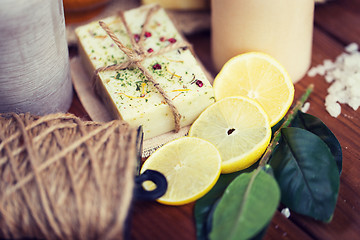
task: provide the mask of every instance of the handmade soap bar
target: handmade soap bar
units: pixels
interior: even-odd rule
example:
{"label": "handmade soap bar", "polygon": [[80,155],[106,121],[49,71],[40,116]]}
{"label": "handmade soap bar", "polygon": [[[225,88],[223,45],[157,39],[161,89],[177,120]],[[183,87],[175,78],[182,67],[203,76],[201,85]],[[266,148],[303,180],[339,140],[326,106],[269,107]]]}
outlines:
{"label": "handmade soap bar", "polygon": [[[145,139],[151,138],[175,129],[175,123],[173,114],[163,95],[156,89],[153,83],[149,81],[138,68],[133,66],[122,70],[108,70],[98,72],[99,93],[115,117],[123,119],[133,126],[143,125]],[[213,89],[201,67],[188,47],[184,46],[155,56],[146,57],[141,63],[147,70],[172,101],[181,116],[180,125],[185,126],[191,124],[204,109],[214,101]],[[93,75],[95,70],[105,66],[124,63],[128,61],[128,56],[114,43],[97,21],[92,23],[76,28],[76,33],[79,43],[79,51],[83,62],[90,75]],[[155,53],[173,44],[183,42],[183,38],[171,21],[164,10],[160,7],[152,16],[148,22],[142,45],[144,50],[148,53]],[[116,36],[128,49],[133,49],[130,38],[132,37],[138,42],[148,11],[154,5],[147,5],[124,12],[126,22],[133,35],[129,36],[124,24],[119,16],[113,16],[102,20]]]}

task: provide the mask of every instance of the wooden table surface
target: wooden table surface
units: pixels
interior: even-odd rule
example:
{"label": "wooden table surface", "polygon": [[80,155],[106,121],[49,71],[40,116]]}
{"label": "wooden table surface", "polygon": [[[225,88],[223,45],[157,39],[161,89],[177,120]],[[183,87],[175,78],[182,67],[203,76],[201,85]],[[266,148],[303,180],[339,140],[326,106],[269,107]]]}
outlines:
{"label": "wooden table surface", "polygon": [[[329,85],[320,75],[313,78],[305,76],[301,81],[295,84],[295,100],[299,97],[310,83],[314,83],[315,87],[313,94],[309,97],[310,107],[308,113],[318,117],[331,129],[338,139],[342,147],[343,155],[343,168],[340,180],[340,188],[337,205],[332,222],[327,224],[319,222],[292,212],[289,218],[284,217],[280,212],[281,208],[275,214],[265,236],[265,240],[292,239],[322,239],[327,240],[360,239],[360,149],[359,145],[360,139],[360,110],[355,111],[347,105],[342,105],[342,111],[340,116],[336,118],[331,117],[325,109],[324,103]],[[312,67],[320,64],[326,59],[333,60],[344,51],[345,46],[353,42],[360,44],[360,0],[335,0],[325,4],[316,6],[313,41]],[[154,202],[135,202],[131,211],[130,238],[135,240],[158,239],[187,240],[196,239],[195,224],[193,214],[194,204],[177,207],[167,206]],[[216,75],[212,65],[210,51],[210,32],[202,32],[187,37],[194,47],[196,53],[204,65],[212,74]],[[72,106],[69,111],[87,120],[88,116],[75,94]],[[70,49],[71,56],[76,55],[76,49]]]}

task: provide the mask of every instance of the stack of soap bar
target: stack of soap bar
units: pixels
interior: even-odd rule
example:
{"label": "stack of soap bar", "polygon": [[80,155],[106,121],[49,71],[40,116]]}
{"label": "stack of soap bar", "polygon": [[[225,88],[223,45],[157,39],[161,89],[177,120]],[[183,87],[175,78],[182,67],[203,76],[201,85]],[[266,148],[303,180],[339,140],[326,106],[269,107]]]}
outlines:
{"label": "stack of soap bar", "polygon": [[[143,75],[139,69],[135,67],[116,71],[102,71],[98,73],[97,83],[100,95],[114,117],[125,120],[133,127],[142,125],[144,130],[144,138],[148,139],[157,136],[175,129],[175,122],[171,109],[166,103],[163,97],[148,79]],[[215,101],[212,87],[198,62],[188,47],[182,47],[155,57],[146,58],[142,63],[160,86],[168,95],[181,115],[181,126],[190,125],[205,108]],[[79,52],[84,65],[89,73],[89,78],[93,75],[95,70],[101,67],[127,62],[128,58],[99,25],[97,21],[80,27],[75,30],[79,44]],[[160,7],[151,18],[145,33],[145,39],[143,43],[144,49],[149,52],[155,52],[167,46],[184,40],[171,21],[164,10]],[[146,5],[125,12],[124,16],[129,27],[137,40],[142,29],[148,11],[154,5]],[[111,16],[103,20],[124,45],[132,49],[130,39],[119,16]]]}

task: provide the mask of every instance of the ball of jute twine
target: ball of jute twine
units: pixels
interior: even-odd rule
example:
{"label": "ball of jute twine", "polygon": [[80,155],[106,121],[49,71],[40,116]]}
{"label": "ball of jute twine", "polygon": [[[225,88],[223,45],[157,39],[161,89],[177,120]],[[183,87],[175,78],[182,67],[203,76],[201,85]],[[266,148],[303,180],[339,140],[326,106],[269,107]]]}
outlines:
{"label": "ball of jute twine", "polygon": [[118,120],[106,123],[86,122],[70,114],[53,114],[41,117],[34,116],[27,114],[1,114],[0,119],[0,238],[14,239],[19,238],[60,239],[122,239],[124,232],[124,223],[131,203],[136,165],[136,146],[137,130],[129,127],[127,123]]}

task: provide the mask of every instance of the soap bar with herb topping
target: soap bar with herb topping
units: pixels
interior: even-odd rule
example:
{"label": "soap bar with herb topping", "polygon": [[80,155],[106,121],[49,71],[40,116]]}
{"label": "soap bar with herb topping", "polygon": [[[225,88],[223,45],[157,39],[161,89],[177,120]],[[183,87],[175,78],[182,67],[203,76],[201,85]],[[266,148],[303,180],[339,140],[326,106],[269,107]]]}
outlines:
{"label": "soap bar with herb topping", "polygon": [[[154,86],[141,72],[138,68],[133,67],[122,70],[114,71],[99,71],[97,83],[100,95],[114,117],[125,120],[133,127],[142,125],[144,130],[144,138],[148,139],[176,129],[174,118],[171,109],[162,96]],[[181,115],[180,125],[185,126],[191,124],[205,108],[215,101],[212,87],[198,62],[188,47],[183,47],[165,53],[158,56],[145,58],[141,63],[151,74],[155,80],[170,98]],[[114,42],[99,25],[97,21],[80,27],[75,30],[79,44],[79,52],[85,67],[89,73],[89,78],[93,75],[95,70],[101,67],[127,62],[128,58],[117,46]],[[147,52],[155,52],[167,46],[184,40],[171,21],[164,10],[160,7],[154,14],[149,21],[145,34],[143,46]],[[137,41],[141,32],[147,13],[153,5],[147,5],[127,11],[124,14],[127,23]],[[127,48],[132,49],[130,39],[119,16],[113,16],[102,20]]]}

